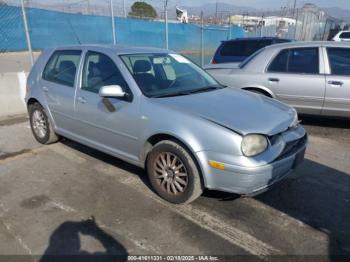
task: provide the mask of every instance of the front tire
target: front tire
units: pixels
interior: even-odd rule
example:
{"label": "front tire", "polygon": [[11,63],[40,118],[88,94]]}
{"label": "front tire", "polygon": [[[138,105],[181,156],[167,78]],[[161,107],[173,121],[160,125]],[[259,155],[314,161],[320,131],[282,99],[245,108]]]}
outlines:
{"label": "front tire", "polygon": [[147,170],[148,176],[153,188],[159,196],[168,201],[175,204],[188,203],[192,202],[202,194],[203,190],[201,181],[200,172],[193,158],[187,150],[177,143],[169,140],[158,142],[152,149],[147,158]]}
{"label": "front tire", "polygon": [[42,144],[49,144],[57,142],[59,138],[56,133],[55,133],[43,107],[38,103],[35,103],[29,106],[29,116],[31,129],[34,136],[37,141]]}

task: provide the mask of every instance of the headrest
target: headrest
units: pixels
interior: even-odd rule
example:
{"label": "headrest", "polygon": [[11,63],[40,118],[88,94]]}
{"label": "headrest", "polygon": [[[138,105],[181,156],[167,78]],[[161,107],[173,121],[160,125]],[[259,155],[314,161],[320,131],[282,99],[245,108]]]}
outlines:
{"label": "headrest", "polygon": [[133,69],[134,73],[144,73],[150,71],[152,66],[150,62],[147,60],[137,60],[134,65]]}
{"label": "headrest", "polygon": [[61,71],[65,71],[71,69],[75,69],[75,64],[71,61],[63,61],[60,63],[59,70]]}

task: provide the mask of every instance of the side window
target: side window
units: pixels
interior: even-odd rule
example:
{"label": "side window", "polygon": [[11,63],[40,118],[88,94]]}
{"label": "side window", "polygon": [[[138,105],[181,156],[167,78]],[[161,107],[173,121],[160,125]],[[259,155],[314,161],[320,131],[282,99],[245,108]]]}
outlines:
{"label": "side window", "polygon": [[339,38],[341,38],[350,39],[350,32],[344,32],[340,34]]}
{"label": "side window", "polygon": [[328,57],[332,75],[345,75],[350,76],[350,48],[327,48]]}
{"label": "side window", "polygon": [[287,72],[287,64],[289,55],[289,51],[288,49],[286,50],[282,50],[274,59],[269,66],[267,71],[270,72]]}
{"label": "side window", "polygon": [[77,50],[63,50],[61,51],[57,51],[53,53],[45,67],[42,77],[45,80],[65,85],[70,87],[74,87],[74,83],[78,65],[80,61],[81,55],[81,51]]}
{"label": "side window", "polygon": [[118,68],[117,67],[110,57],[101,53],[89,51],[86,55],[84,63],[82,78],[82,84],[81,88],[84,90],[96,93],[98,93],[101,87],[111,85],[117,85],[121,86],[124,90],[128,90],[127,84]]}
{"label": "side window", "polygon": [[220,55],[223,56],[240,56],[245,54],[243,54],[244,50],[244,46],[246,44],[242,41],[230,41],[228,42],[224,42],[222,47],[220,51]]}
{"label": "side window", "polygon": [[319,55],[318,48],[298,48],[294,49],[290,49],[288,68],[288,72],[292,73],[313,74],[318,74],[319,72]]}
{"label": "side window", "polygon": [[268,72],[292,73],[305,74],[319,74],[319,55],[318,48],[296,48],[294,49],[286,49],[282,51],[277,55],[268,68]]}

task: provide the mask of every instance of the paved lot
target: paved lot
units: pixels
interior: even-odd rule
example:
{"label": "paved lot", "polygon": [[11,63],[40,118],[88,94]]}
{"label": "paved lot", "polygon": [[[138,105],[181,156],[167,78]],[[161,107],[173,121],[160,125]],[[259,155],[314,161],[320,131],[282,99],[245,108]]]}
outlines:
{"label": "paved lot", "polygon": [[325,260],[333,260],[332,254],[350,254],[350,121],[304,120],[310,135],[310,144],[307,151],[306,160],[296,173],[266,193],[254,198],[240,198],[235,195],[210,190],[192,204],[177,206],[166,203],[158,198],[149,188],[144,171],[111,157],[68,140],[49,146],[42,146],[33,140],[26,118],[0,120],[0,254],[47,254],[58,253],[71,254],[92,253],[135,254],[207,254],[224,255],[251,254],[260,256],[273,255],[322,255]]}

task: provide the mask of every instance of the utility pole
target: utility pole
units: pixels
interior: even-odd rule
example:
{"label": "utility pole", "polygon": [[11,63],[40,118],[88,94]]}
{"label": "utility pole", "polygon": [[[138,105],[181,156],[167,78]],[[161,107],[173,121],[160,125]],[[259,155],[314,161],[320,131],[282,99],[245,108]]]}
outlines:
{"label": "utility pole", "polygon": [[229,25],[228,29],[229,31],[228,36],[228,40],[232,39],[231,38],[231,13],[229,13]]}
{"label": "utility pole", "polygon": [[294,40],[297,40],[297,32],[298,24],[298,20],[299,14],[298,16],[299,9],[296,9],[296,16],[295,25],[294,36]]}
{"label": "utility pole", "polygon": [[34,59],[33,55],[31,42],[30,37],[28,25],[27,20],[26,11],[24,5],[24,0],[21,0],[22,13],[24,26],[26,38],[28,48],[29,54],[30,52],[30,58],[31,64],[33,67],[34,63]]}
{"label": "utility pole", "polygon": [[263,37],[264,33],[263,34],[264,27],[264,22],[265,24],[264,20],[265,16],[263,13],[261,18],[260,25],[260,37]]}
{"label": "utility pole", "polygon": [[125,19],[126,17],[126,9],[125,0],[123,0],[123,13]]}
{"label": "utility pole", "polygon": [[111,17],[112,29],[113,44],[116,44],[116,39],[115,24],[114,9],[113,4],[113,0],[110,0]]}
{"label": "utility pole", "polygon": [[169,49],[168,36],[168,12],[167,8],[168,4],[168,0],[165,0],[164,10],[165,16],[165,48],[168,49]]}
{"label": "utility pole", "polygon": [[203,11],[201,11],[201,37],[200,48],[201,64],[202,68],[204,65],[204,22]]}
{"label": "utility pole", "polygon": [[216,0],[216,7],[215,11],[216,9],[215,14],[215,22],[217,25],[218,21],[218,0]]}
{"label": "utility pole", "polygon": [[293,13],[293,18],[295,18],[295,14],[296,8],[297,0],[294,0]]}

